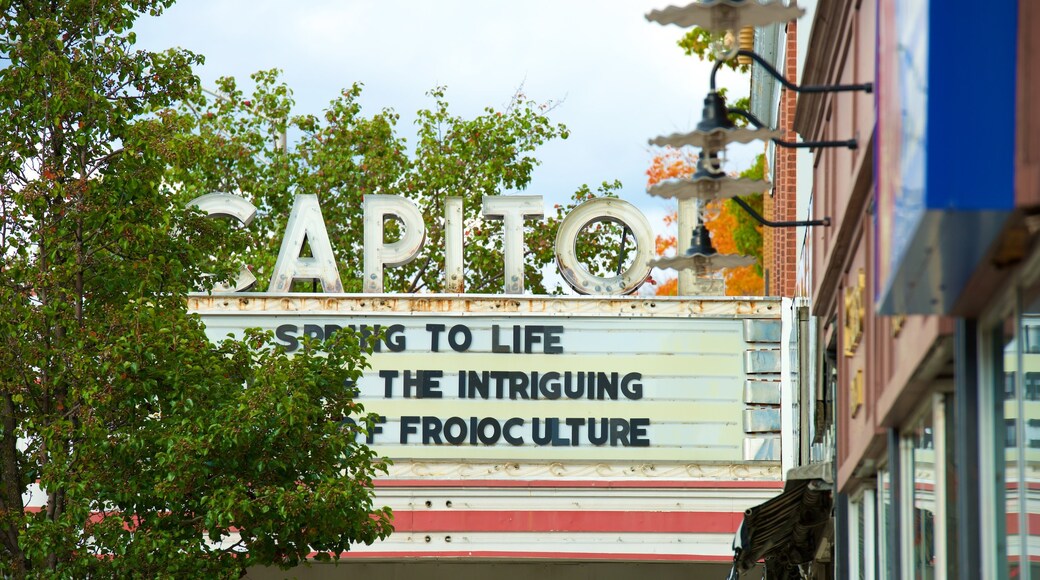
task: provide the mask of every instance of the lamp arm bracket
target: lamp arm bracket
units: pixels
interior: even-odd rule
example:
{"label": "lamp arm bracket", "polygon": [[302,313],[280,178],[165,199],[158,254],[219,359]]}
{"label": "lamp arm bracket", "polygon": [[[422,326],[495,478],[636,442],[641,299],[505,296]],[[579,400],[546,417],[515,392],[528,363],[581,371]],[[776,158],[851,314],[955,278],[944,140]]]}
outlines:
{"label": "lamp arm bracket", "polygon": [[798,221],[771,221],[764,218],[739,197],[732,197],[731,199],[749,214],[754,219],[764,226],[773,228],[784,227],[807,227],[820,226],[829,227],[831,224],[831,217],[824,217],[823,219]]}
{"label": "lamp arm bracket", "polygon": [[[781,147],[788,148],[818,148],[843,147],[854,150],[858,148],[858,143],[856,139],[825,141],[812,141],[792,142],[774,138],[772,142]],[[727,109],[728,113],[741,116],[758,129],[763,128],[764,124],[758,117],[746,110],[732,107]]]}
{"label": "lamp arm bracket", "polygon": [[[776,79],[785,87],[798,93],[815,93],[861,91],[873,93],[873,83],[866,83],[846,85],[822,85],[800,86],[790,82],[775,68],[756,53],[750,50],[739,49],[735,56],[742,56],[750,58],[757,62],[763,69]],[[714,92],[716,88],[716,74],[725,61],[716,61],[712,69],[710,80],[710,90]]]}
{"label": "lamp arm bracket", "polygon": [[856,139],[825,141],[812,141],[790,142],[777,139],[773,139],[772,142],[779,146],[787,148],[833,148],[842,147],[854,150],[858,148],[858,143]]}

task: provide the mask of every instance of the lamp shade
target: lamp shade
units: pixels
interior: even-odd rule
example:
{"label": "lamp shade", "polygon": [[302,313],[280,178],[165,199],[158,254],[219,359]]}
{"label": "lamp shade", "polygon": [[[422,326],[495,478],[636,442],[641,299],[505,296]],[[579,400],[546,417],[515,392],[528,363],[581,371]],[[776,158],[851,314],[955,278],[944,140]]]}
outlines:
{"label": "lamp shade", "polygon": [[720,32],[728,30],[736,31],[747,26],[764,26],[775,23],[787,22],[803,15],[805,10],[795,5],[786,6],[781,0],[768,0],[761,2],[754,0],[702,0],[682,7],[674,6],[652,11],[646,15],[647,20],[664,25],[671,24],[686,28],[697,26],[712,32]]}
{"label": "lamp shade", "polygon": [[707,176],[664,180],[646,190],[649,195],[666,199],[676,199],[680,200],[693,199],[708,200],[729,198],[767,191],[773,186],[768,180],[756,180],[745,178],[733,178],[723,174],[717,177]]}
{"label": "lamp shade", "polygon": [[700,271],[715,271],[721,269],[748,266],[755,263],[755,257],[733,254],[716,254],[709,256],[698,255],[691,256],[687,255],[661,258],[650,261],[650,266],[663,269],[685,270],[692,269]]}
{"label": "lamp shade", "polygon": [[751,129],[744,127],[738,127],[733,129],[720,129],[707,133],[700,131],[694,131],[686,133],[676,133],[666,136],[659,136],[649,141],[650,145],[663,147],[667,146],[679,148],[685,146],[700,147],[708,151],[715,152],[722,151],[729,143],[749,143],[756,140],[764,140],[779,139],[781,135],[780,131],[769,129]]}
{"label": "lamp shade", "polygon": [[712,89],[705,98],[702,113],[702,118],[698,123],[696,129],[701,132],[710,133],[719,130],[727,130],[735,128],[735,124],[728,118],[726,102],[722,95]]}
{"label": "lamp shade", "polygon": [[708,272],[724,268],[729,268],[749,265],[755,262],[755,257],[732,254],[718,254],[711,243],[710,234],[702,222],[697,224],[692,233],[690,246],[683,256],[663,257],[649,262],[652,267],[681,270],[694,269],[700,272]]}
{"label": "lamp shade", "polygon": [[702,117],[695,131],[687,133],[676,133],[666,137],[662,136],[649,141],[651,145],[677,147],[688,146],[701,147],[708,155],[722,150],[730,143],[749,143],[756,140],[767,140],[781,137],[780,131],[769,129],[753,129],[735,126],[729,118],[725,101],[717,92],[712,91],[705,97]]}

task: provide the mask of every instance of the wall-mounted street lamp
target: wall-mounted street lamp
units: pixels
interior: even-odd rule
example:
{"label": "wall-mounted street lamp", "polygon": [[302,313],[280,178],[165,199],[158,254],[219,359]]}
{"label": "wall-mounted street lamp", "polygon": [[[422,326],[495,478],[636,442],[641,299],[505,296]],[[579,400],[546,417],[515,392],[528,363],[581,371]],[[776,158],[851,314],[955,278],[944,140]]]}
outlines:
{"label": "wall-mounted street lamp", "polygon": [[698,158],[696,172],[687,178],[675,178],[662,181],[648,188],[646,193],[656,197],[681,200],[694,199],[707,201],[762,192],[770,189],[772,184],[767,180],[760,180],[745,178],[733,178],[721,171],[719,159],[713,154],[707,154],[703,154]]}
{"label": "wall-mounted street lamp", "polygon": [[712,245],[709,232],[699,219],[693,232],[690,246],[685,254],[672,257],[664,257],[651,261],[650,265],[657,268],[683,270],[692,269],[699,276],[724,268],[729,268],[752,265],[755,261],[755,257],[735,254],[719,254]]}
{"label": "wall-mounted street lamp", "polygon": [[745,27],[756,27],[793,20],[803,15],[805,10],[794,5],[787,6],[780,0],[767,0],[763,2],[752,0],[705,0],[682,7],[671,6],[661,10],[654,10],[646,16],[648,20],[664,25],[673,24],[686,28],[697,26],[711,33],[711,49],[716,59],[727,60],[735,56],[737,47],[736,32]]}
{"label": "wall-mounted street lamp", "polygon": [[[728,177],[721,168],[721,157],[730,143],[748,143],[755,140],[767,140],[786,148],[819,148],[840,147],[854,149],[858,146],[857,139],[829,141],[784,141],[780,131],[766,127],[757,117],[745,110],[727,107],[724,97],[716,91],[716,76],[724,61],[737,57],[750,58],[785,87],[799,93],[858,91],[872,92],[873,84],[810,86],[799,86],[789,81],[771,65],[753,51],[739,48],[736,31],[749,26],[755,27],[790,21],[803,15],[805,11],[793,4],[786,6],[782,0],[701,0],[682,7],[672,6],[649,13],[646,19],[662,24],[674,24],[686,28],[696,26],[709,31],[711,51],[716,60],[711,73],[709,94],[705,97],[702,118],[693,132],[660,137],[651,141],[651,145],[679,147],[688,146],[701,148],[696,172],[688,178],[667,180],[647,189],[650,195],[682,201],[730,198],[758,222],[767,227],[798,227],[831,226],[830,218],[796,221],[772,221],[764,219],[739,196],[770,189],[769,181]],[[680,270],[693,269],[698,276],[717,269],[746,265],[755,262],[750,256],[719,255],[712,246],[699,209],[695,209],[696,221],[689,250],[684,255],[652,261],[653,266]],[[737,127],[729,115],[738,115],[746,119],[753,128]]]}
{"label": "wall-mounted street lamp", "polygon": [[[710,81],[710,91],[704,100],[701,120],[692,132],[655,138],[649,142],[653,145],[678,147],[685,146],[700,147],[710,153],[719,153],[732,143],[748,143],[755,140],[770,140],[778,146],[786,148],[820,148],[841,147],[854,149],[858,146],[855,138],[844,140],[791,142],[780,139],[780,131],[765,128],[762,122],[746,110],[726,107],[725,99],[716,89],[716,74],[721,66],[721,62],[716,62],[712,70]],[[872,83],[844,85],[800,86],[789,82],[774,68],[752,51],[741,49],[734,54],[751,58],[772,76],[793,91],[814,93],[859,91],[872,92]],[[736,126],[730,118],[731,114],[742,116],[750,122],[754,129]]]}
{"label": "wall-mounted street lamp", "polygon": [[677,133],[667,136],[658,137],[650,141],[650,145],[675,147],[690,146],[702,148],[711,153],[722,152],[729,143],[749,143],[753,141],[776,139],[782,135],[778,130],[758,128],[738,127],[730,120],[724,98],[712,88],[711,92],[705,97],[702,118],[694,131],[687,133]]}

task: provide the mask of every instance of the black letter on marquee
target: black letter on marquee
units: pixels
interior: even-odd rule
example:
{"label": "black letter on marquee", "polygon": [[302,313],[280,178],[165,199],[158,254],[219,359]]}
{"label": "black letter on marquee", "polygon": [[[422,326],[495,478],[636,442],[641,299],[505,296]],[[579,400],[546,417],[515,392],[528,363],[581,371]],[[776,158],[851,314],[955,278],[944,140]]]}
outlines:
{"label": "black letter on marquee", "polygon": [[291,352],[295,351],[299,346],[299,339],[295,336],[298,331],[298,327],[290,324],[285,324],[277,327],[275,334],[276,338],[284,342],[286,351]]}
{"label": "black letter on marquee", "polygon": [[646,430],[650,423],[650,418],[633,418],[630,420],[631,430],[631,446],[636,447],[650,447],[650,442]]}
{"label": "black letter on marquee", "polygon": [[317,340],[320,340],[324,338],[324,334],[321,326],[309,324],[305,324],[304,327],[304,335],[309,338]]}
{"label": "black letter on marquee", "polygon": [[[443,431],[444,438],[449,443],[453,445],[461,445],[465,441],[467,434],[467,428],[466,423],[461,417],[451,417],[445,421]],[[454,434],[453,429],[458,431]]]}
{"label": "black letter on marquee", "polygon": [[442,426],[440,419],[436,417],[424,416],[423,418],[423,443],[424,445],[432,443],[438,444],[442,443],[440,433]]}
{"label": "black letter on marquee", "polygon": [[400,324],[395,324],[388,327],[385,336],[385,342],[388,348],[392,352],[403,352],[406,346],[405,327]]}
{"label": "black letter on marquee", "polygon": [[499,325],[492,325],[492,352],[499,353],[506,353],[510,352],[509,345],[501,345],[499,342],[499,333],[500,329]]}
{"label": "black letter on marquee", "polygon": [[408,436],[417,434],[417,426],[420,421],[420,417],[416,416],[402,416],[401,419],[400,444],[408,444]]}
{"label": "black letter on marquee", "polygon": [[439,352],[439,335],[445,328],[445,324],[430,323],[426,325],[426,330],[430,333],[431,347],[431,352]]}
{"label": "black letter on marquee", "polygon": [[387,420],[385,416],[380,415],[375,418],[372,427],[367,436],[366,444],[374,444],[374,436],[383,432],[382,424],[386,424]]}
{"label": "black letter on marquee", "polygon": [[507,420],[504,425],[502,431],[502,436],[510,445],[517,446],[521,446],[524,442],[522,437],[513,436],[511,432],[512,428],[515,427],[522,426],[525,422],[523,419],[514,417]]}
{"label": "black letter on marquee", "polygon": [[385,391],[384,398],[392,398],[392,390],[393,380],[399,376],[399,371],[393,370],[382,370],[377,374],[386,381],[384,387]]}
{"label": "black letter on marquee", "polygon": [[[496,419],[492,418],[484,418],[478,423],[477,432],[480,442],[486,445],[495,445],[501,434],[501,427]],[[492,429],[492,433],[489,435],[486,434],[486,430],[489,425]]]}
{"label": "black letter on marquee", "polygon": [[[449,344],[454,351],[459,352],[464,352],[468,350],[472,343],[472,333],[468,327],[460,324],[452,327],[448,337]],[[462,340],[458,341],[458,334],[462,334]]]}
{"label": "black letter on marquee", "polygon": [[564,326],[545,326],[545,345],[544,352],[548,354],[563,354],[563,349],[560,343],[561,335],[564,330]]}

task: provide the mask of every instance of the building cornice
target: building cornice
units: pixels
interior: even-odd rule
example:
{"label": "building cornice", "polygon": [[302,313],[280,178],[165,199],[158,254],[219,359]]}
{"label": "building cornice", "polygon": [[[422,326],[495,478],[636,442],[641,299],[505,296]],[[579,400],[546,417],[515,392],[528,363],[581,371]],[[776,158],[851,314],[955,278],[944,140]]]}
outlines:
{"label": "building cornice", "polygon": [[[860,0],[821,0],[816,9],[805,57],[801,85],[822,85],[839,84],[840,73],[848,54],[853,9],[859,9]],[[795,131],[806,140],[818,139],[825,119],[827,102],[832,95],[828,93],[806,93],[799,95],[794,124]]]}

